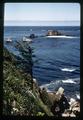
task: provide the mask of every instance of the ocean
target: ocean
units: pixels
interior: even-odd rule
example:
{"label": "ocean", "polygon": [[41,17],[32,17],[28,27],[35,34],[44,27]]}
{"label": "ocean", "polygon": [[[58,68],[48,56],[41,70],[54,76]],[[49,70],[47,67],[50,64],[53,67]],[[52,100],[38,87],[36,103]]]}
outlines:
{"label": "ocean", "polygon": [[[29,36],[30,34],[34,34],[40,37],[37,37],[39,38],[35,38],[32,40],[34,41],[29,44],[30,46],[33,50],[32,56],[33,64],[33,69],[32,67],[33,73],[33,78],[36,78],[40,87],[46,87],[48,91],[54,91],[58,89],[59,87],[63,87],[65,89],[65,93],[67,96],[76,98],[77,95],[80,95],[80,27],[78,26],[38,26],[5,26],[4,29],[4,41],[8,38],[10,37],[12,40],[14,44],[12,44],[12,46],[4,42],[4,46],[8,47],[6,48],[8,49],[16,55],[18,56],[19,55],[19,51],[15,48],[15,42],[18,41],[22,40],[23,36]],[[41,37],[42,36],[47,35],[45,34],[49,31],[47,30],[57,30],[63,33],[64,35],[68,35],[67,37],[51,38],[52,37],[46,38],[48,37]]]}

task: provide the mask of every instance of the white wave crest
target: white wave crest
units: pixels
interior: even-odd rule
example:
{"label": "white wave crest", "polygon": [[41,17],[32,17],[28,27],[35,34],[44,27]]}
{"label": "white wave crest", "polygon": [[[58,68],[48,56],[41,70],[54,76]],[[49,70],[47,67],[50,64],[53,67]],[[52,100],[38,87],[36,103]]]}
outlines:
{"label": "white wave crest", "polygon": [[71,83],[76,84],[75,80],[74,82],[73,79],[68,79],[66,80],[62,80],[63,83]]}
{"label": "white wave crest", "polygon": [[45,36],[48,38],[71,38],[69,39],[74,38],[79,38],[77,37],[69,36],[63,35],[59,35],[61,36]]}
{"label": "white wave crest", "polygon": [[76,94],[77,99],[81,100],[80,99],[80,95],[78,94]]}
{"label": "white wave crest", "polygon": [[72,72],[76,70],[77,69],[71,68],[62,68],[61,71],[63,71]]}
{"label": "white wave crest", "polygon": [[51,83],[41,85],[40,88],[43,88],[44,87],[48,89],[49,87],[53,87],[52,88],[58,85],[60,86],[60,85],[65,83],[70,84],[71,83],[72,84],[76,84],[79,79],[80,81],[80,78],[72,78],[74,79],[61,80],[57,80],[53,82],[49,82]]}

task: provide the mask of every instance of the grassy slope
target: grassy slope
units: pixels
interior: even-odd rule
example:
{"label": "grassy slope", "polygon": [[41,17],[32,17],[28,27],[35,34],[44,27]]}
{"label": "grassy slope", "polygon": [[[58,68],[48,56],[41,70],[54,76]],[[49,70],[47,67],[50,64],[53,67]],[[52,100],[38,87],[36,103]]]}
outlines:
{"label": "grassy slope", "polygon": [[[36,115],[39,113],[37,112],[42,112],[47,115],[49,116],[53,116],[53,114],[51,113],[49,108],[43,103],[38,94],[40,93],[35,92],[38,90],[36,90],[37,88],[36,87],[33,93],[31,85],[32,81],[31,83],[32,78],[31,78],[30,74],[27,74],[22,71],[22,69],[17,70],[19,69],[16,66],[15,59],[14,55],[13,55],[10,53],[5,49],[4,50],[4,57],[3,70],[3,74],[4,78],[3,85],[4,96],[3,99],[4,103],[3,110],[3,114],[8,114],[6,115],[10,114],[17,115],[17,114],[24,115]],[[15,112],[13,108],[16,108],[17,109]],[[15,101],[15,105],[14,103]]]}

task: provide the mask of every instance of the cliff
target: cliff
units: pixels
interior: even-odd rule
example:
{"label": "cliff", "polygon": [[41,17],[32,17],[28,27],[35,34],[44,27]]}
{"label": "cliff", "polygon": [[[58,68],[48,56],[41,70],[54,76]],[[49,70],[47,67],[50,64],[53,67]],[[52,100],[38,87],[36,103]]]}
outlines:
{"label": "cliff", "polygon": [[[51,116],[53,115],[49,108],[44,104],[39,95],[39,91],[37,87],[36,86],[36,85],[33,86],[32,81],[32,77],[30,73],[31,72],[27,72],[27,74],[24,67],[24,69],[20,68],[20,65],[22,61],[19,61],[19,65],[18,62],[17,57],[11,53],[5,48],[4,49],[4,54],[3,71],[3,75],[4,79],[3,84],[3,114],[6,115],[24,115],[35,116],[39,116],[46,115]],[[28,62],[30,61],[30,58],[27,59],[27,65],[28,63],[27,71],[31,71],[29,70],[28,70],[30,67]],[[23,50],[21,45],[20,48],[22,50]],[[33,89],[31,88],[33,87]]]}

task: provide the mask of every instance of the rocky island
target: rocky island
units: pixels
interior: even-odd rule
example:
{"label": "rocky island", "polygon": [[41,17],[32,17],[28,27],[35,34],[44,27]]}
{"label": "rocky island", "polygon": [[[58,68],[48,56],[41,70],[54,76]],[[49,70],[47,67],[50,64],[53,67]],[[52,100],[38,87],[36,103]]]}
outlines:
{"label": "rocky island", "polygon": [[49,30],[47,34],[45,35],[48,36],[57,36],[62,35],[62,33],[54,30]]}
{"label": "rocky island", "polygon": [[46,33],[45,37],[50,38],[76,38],[73,36],[71,36],[60,32],[56,30],[48,30],[47,35]]}

